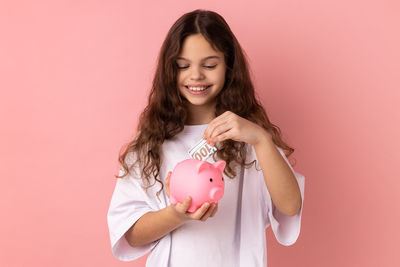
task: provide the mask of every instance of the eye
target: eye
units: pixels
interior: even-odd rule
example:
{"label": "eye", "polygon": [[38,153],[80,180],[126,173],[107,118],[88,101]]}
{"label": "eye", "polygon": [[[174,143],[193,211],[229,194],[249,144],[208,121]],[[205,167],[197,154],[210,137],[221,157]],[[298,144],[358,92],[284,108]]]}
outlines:
{"label": "eye", "polygon": [[[215,66],[203,66],[208,69],[212,69],[216,67],[218,65],[213,65]],[[178,66],[178,69],[185,69],[189,67],[190,66]]]}
{"label": "eye", "polygon": [[212,180],[214,179],[210,178],[210,182],[214,181]]}
{"label": "eye", "polygon": [[222,181],[224,181],[224,178],[222,176]]}

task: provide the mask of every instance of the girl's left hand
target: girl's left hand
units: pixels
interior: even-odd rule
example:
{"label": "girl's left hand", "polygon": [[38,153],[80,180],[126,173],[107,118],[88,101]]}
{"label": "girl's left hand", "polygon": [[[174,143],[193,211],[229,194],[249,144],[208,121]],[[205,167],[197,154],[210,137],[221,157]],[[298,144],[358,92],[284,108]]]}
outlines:
{"label": "girl's left hand", "polygon": [[214,146],[216,142],[220,142],[226,139],[231,139],[235,141],[243,142],[248,143],[254,146],[267,137],[267,138],[271,138],[271,135],[265,129],[258,125],[252,122],[241,117],[230,111],[227,111],[222,114],[211,121],[207,127],[204,133],[203,138],[207,140],[207,143]]}

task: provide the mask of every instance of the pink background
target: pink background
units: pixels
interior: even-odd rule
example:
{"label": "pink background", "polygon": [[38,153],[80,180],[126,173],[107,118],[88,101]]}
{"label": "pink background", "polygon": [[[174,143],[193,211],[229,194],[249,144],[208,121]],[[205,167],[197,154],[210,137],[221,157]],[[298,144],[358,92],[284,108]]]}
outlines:
{"label": "pink background", "polygon": [[112,256],[106,219],[106,215],[115,183],[114,175],[119,168],[117,157],[120,147],[133,137],[139,112],[144,108],[160,46],[169,28],[178,17],[197,8],[211,9],[221,14],[229,24],[249,57],[255,84],[271,120],[282,129],[285,140],[295,147],[296,170],[306,176],[305,202],[300,237],[293,246],[285,247],[277,243],[269,227],[268,232],[268,266],[364,266],[400,266],[399,252],[400,232],[399,183],[400,111],[398,104],[400,97],[400,25],[398,1],[241,1],[237,3],[230,1],[155,1],[1,1],[0,6],[0,120],[1,124],[0,153],[1,166],[0,203],[1,216],[0,266],[144,266],[145,257],[135,262],[122,263]]}

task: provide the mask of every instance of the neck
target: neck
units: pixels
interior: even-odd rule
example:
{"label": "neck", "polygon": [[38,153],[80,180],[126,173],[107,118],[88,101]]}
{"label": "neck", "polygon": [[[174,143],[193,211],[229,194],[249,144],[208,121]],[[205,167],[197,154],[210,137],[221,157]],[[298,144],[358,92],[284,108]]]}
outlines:
{"label": "neck", "polygon": [[215,104],[210,105],[206,106],[198,106],[190,104],[187,107],[188,116],[187,120],[185,124],[188,125],[194,125],[207,124],[212,121],[211,120],[215,118]]}

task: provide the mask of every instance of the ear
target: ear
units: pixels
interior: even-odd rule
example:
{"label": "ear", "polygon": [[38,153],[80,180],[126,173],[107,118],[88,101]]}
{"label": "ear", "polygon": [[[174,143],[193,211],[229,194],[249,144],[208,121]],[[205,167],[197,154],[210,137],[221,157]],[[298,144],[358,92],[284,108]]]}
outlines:
{"label": "ear", "polygon": [[197,174],[198,174],[205,169],[209,168],[210,167],[209,164],[211,164],[205,161],[201,161],[197,163],[195,169]]}
{"label": "ear", "polygon": [[223,160],[218,160],[217,162],[213,163],[214,167],[215,167],[221,171],[222,173],[226,165],[226,162]]}

